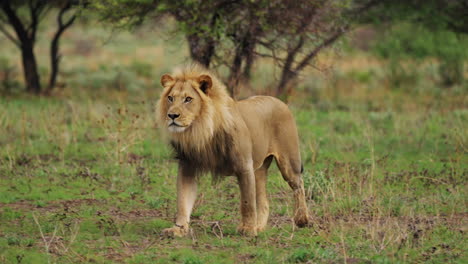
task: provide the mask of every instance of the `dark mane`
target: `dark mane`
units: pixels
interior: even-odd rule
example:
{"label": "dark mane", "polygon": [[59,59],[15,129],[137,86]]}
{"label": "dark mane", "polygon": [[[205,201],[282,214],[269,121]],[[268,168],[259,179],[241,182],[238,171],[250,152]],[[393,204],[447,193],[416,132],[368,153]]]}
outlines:
{"label": "dark mane", "polygon": [[203,149],[199,150],[193,148],[185,147],[178,143],[171,140],[171,146],[173,147],[175,154],[175,158],[180,161],[185,163],[195,170],[197,174],[201,174],[209,172],[212,174],[215,179],[221,176],[233,175],[233,170],[231,164],[232,157],[230,155],[230,151],[233,145],[233,139],[231,135],[224,130],[216,132],[208,144],[206,144]]}

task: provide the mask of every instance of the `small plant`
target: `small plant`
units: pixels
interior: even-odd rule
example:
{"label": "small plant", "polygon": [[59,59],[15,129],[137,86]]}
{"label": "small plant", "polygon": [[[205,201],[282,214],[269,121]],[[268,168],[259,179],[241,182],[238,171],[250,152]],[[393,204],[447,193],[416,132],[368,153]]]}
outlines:
{"label": "small plant", "polygon": [[159,209],[163,207],[163,205],[167,203],[168,202],[164,199],[156,197],[156,198],[147,200],[147,204],[153,209]]}
{"label": "small plant", "polygon": [[387,78],[391,87],[396,88],[407,88],[416,86],[419,80],[419,75],[417,71],[417,66],[411,64],[407,66],[401,59],[395,58],[391,58],[388,67],[388,71]]}
{"label": "small plant", "polygon": [[97,223],[98,228],[102,230],[105,237],[106,236],[119,236],[120,234],[119,228],[117,226],[113,218],[109,217],[101,217]]}
{"label": "small plant", "polygon": [[205,263],[198,258],[199,257],[193,256],[189,256],[184,258],[183,259],[183,263],[186,264],[202,264]]}
{"label": "small plant", "polygon": [[308,249],[303,248],[299,248],[294,251],[289,258],[289,261],[293,263],[304,263],[314,258],[314,254]]}
{"label": "small plant", "polygon": [[7,239],[7,244],[10,246],[19,246],[21,243],[21,239],[16,236],[8,236]]}
{"label": "small plant", "polygon": [[306,191],[307,198],[319,202],[324,199],[326,193],[329,193],[329,190],[332,188],[333,182],[325,172],[321,170],[317,170],[314,175],[306,172],[303,176],[304,183],[304,187]]}
{"label": "small plant", "polygon": [[130,68],[132,70],[138,75],[147,78],[151,78],[153,74],[152,73],[152,68],[153,68],[151,64],[147,63],[137,60],[136,60],[131,63]]}
{"label": "small plant", "polygon": [[0,92],[7,94],[11,93],[13,90],[19,87],[19,83],[16,79],[17,75],[17,70],[15,66],[10,64],[9,60],[8,59],[4,57],[0,57]]}
{"label": "small plant", "polygon": [[439,63],[439,72],[441,80],[441,84],[447,87],[454,86],[452,85],[460,84],[464,82],[464,61],[458,57],[451,58],[446,57]]}

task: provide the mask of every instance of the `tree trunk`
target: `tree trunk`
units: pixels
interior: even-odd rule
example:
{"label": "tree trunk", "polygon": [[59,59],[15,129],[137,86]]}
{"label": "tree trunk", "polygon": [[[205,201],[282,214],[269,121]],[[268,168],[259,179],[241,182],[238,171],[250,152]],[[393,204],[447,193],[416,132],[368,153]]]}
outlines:
{"label": "tree trunk", "polygon": [[239,92],[239,84],[246,84],[250,81],[251,67],[252,69],[254,51],[257,39],[256,38],[256,30],[255,25],[251,25],[249,29],[245,32],[241,38],[234,38],[234,40],[237,44],[234,57],[231,66],[231,71],[228,83],[231,94],[234,98]]}
{"label": "tree trunk", "polygon": [[250,44],[247,49],[247,54],[245,57],[245,63],[244,70],[242,76],[243,79],[247,81],[250,81],[251,77],[252,66],[254,61],[254,51],[255,45]]}
{"label": "tree trunk", "polygon": [[33,43],[30,41],[27,42],[23,41],[21,46],[22,60],[24,75],[26,83],[26,90],[31,93],[38,95],[41,91],[40,80],[38,73],[38,70],[36,60],[33,49]]}
{"label": "tree trunk", "polygon": [[59,67],[60,57],[58,50],[59,50],[59,39],[60,35],[58,33],[54,38],[51,43],[50,53],[51,65],[51,70],[49,82],[47,89],[47,92],[49,95],[55,86]]}
{"label": "tree trunk", "polygon": [[245,62],[244,69],[242,75],[243,80],[249,82],[251,78],[251,72],[254,61],[254,52],[257,45],[258,40],[261,36],[260,32],[259,27],[256,23],[251,23],[251,25],[248,33],[245,39],[246,43],[245,42],[244,53],[245,53],[244,58]]}
{"label": "tree trunk", "polygon": [[332,34],[329,38],[324,40],[321,44],[317,46],[304,57],[294,66],[293,65],[299,52],[303,46],[305,40],[301,37],[296,45],[288,51],[288,54],[284,64],[280,82],[277,87],[277,96],[284,96],[286,91],[288,91],[293,82],[297,79],[299,73],[304,70],[305,67],[309,65],[310,61],[317,56],[320,51],[328,47],[341,37],[344,33],[348,31],[349,27],[347,26]]}
{"label": "tree trunk", "polygon": [[293,84],[297,77],[297,73],[296,73],[292,71],[288,68],[283,68],[281,78],[276,90],[276,95],[279,97],[284,97],[286,92],[287,92],[292,84]]}
{"label": "tree trunk", "polygon": [[59,73],[59,65],[61,57],[59,53],[60,38],[67,28],[71,26],[74,22],[76,18],[76,15],[73,15],[69,20],[64,23],[63,18],[64,14],[72,7],[70,3],[63,7],[60,11],[57,17],[58,28],[52,40],[50,48],[51,70],[49,82],[48,87],[46,93],[50,94],[55,86],[58,73]]}
{"label": "tree trunk", "polygon": [[32,6],[30,1],[29,9],[31,16],[31,23],[27,28],[20,19],[11,5],[10,1],[0,1],[0,6],[8,19],[9,24],[12,26],[16,33],[18,38],[19,48],[21,49],[23,69],[26,85],[26,90],[37,95],[41,92],[40,80],[36,61],[34,53],[34,46],[39,14],[43,6],[47,2],[36,2],[39,4],[34,7]]}
{"label": "tree trunk", "polygon": [[195,34],[187,35],[187,39],[189,44],[189,48],[191,59],[207,68],[209,68],[215,49],[215,45],[214,40],[206,38],[201,38]]}
{"label": "tree trunk", "polygon": [[232,97],[235,98],[238,92],[238,87],[240,83],[241,76],[242,56],[242,47],[237,47],[233,61],[231,66],[230,73],[228,81],[228,89]]}

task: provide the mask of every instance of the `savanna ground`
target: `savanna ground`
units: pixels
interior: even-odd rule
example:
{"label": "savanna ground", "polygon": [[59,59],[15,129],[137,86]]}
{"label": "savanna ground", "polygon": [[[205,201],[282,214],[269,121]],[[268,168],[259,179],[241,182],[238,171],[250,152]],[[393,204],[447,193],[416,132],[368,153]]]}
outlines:
{"label": "savanna ground", "polygon": [[[193,231],[188,238],[171,239],[160,235],[163,228],[170,227],[175,215],[175,189],[176,163],[157,128],[153,107],[160,91],[159,76],[184,60],[186,53],[182,39],[174,36],[165,42],[146,29],[133,34],[125,33],[114,35],[98,27],[89,25],[72,28],[63,41],[64,57],[61,80],[67,86],[53,98],[35,98],[13,93],[0,99],[0,263],[7,263],[279,263],[297,262],[326,263],[467,263],[467,187],[468,165],[467,145],[468,117],[466,84],[448,88],[439,87],[436,73],[437,62],[429,61],[415,67],[411,74],[391,74],[386,63],[364,52],[347,51],[337,57],[325,55],[320,63],[327,65],[332,59],[334,67],[325,73],[313,71],[306,73],[300,86],[289,95],[289,103],[298,123],[305,172],[303,176],[312,220],[310,227],[298,229],[293,226],[291,191],[274,165],[270,170],[268,186],[271,209],[269,228],[256,238],[244,238],[235,232],[239,217],[239,191],[234,177],[213,184],[209,176],[202,178],[192,224]],[[272,77],[271,68],[261,68],[258,63],[254,81],[255,87],[265,87]],[[3,37],[0,42],[4,62],[16,64],[18,53]],[[45,40],[38,48],[42,65],[47,62]],[[247,93],[266,93],[263,88]]]}

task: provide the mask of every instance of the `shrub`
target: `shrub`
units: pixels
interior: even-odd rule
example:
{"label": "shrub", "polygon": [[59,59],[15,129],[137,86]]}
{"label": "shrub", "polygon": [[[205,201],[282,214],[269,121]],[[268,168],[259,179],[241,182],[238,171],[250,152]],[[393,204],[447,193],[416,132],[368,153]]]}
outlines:
{"label": "shrub", "polygon": [[20,83],[16,80],[17,74],[17,70],[15,66],[10,64],[10,62],[7,58],[3,57],[0,57],[0,92],[3,92],[8,94],[10,93],[15,89],[20,87]]}
{"label": "shrub", "polygon": [[414,84],[415,78],[410,77],[417,74],[417,65],[413,65],[414,68],[404,67],[401,62],[407,60],[414,60],[417,64],[424,59],[435,58],[439,61],[439,73],[440,84],[444,86],[450,86],[463,83],[464,62],[468,54],[468,40],[465,35],[461,35],[445,30],[430,30],[422,26],[408,23],[400,23],[389,30],[374,44],[373,51],[375,54],[390,61],[390,80],[394,86],[399,87],[405,83]]}

